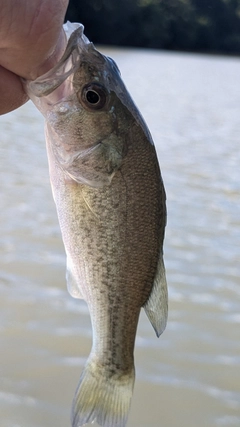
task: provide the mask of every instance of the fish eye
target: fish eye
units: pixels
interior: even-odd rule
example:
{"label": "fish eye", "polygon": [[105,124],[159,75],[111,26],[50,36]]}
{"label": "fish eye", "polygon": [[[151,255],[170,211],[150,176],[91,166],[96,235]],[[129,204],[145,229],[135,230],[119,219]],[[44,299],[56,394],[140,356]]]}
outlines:
{"label": "fish eye", "polygon": [[93,110],[97,110],[101,109],[105,106],[107,99],[107,95],[105,90],[103,86],[97,83],[90,83],[83,87],[81,94],[81,100],[84,105],[88,108]]}

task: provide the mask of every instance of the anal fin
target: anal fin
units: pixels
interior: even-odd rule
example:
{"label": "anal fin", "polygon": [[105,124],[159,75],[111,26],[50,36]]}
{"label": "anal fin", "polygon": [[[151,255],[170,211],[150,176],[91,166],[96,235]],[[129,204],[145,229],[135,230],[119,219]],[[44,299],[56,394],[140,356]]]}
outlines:
{"label": "anal fin", "polygon": [[151,293],[147,301],[143,306],[148,317],[158,337],[162,334],[166,327],[167,322],[168,310],[168,295],[166,277],[164,264],[162,255],[159,260],[155,277]]}
{"label": "anal fin", "polygon": [[76,279],[74,275],[74,269],[71,257],[68,254],[67,256],[67,268],[66,273],[67,287],[68,291],[73,298],[83,299],[82,293],[81,292],[79,288],[79,284]]}

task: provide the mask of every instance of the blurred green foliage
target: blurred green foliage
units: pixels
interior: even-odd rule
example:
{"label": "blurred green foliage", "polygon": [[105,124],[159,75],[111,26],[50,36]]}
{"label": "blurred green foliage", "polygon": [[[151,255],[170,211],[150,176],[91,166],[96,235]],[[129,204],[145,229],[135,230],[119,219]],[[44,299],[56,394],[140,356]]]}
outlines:
{"label": "blurred green foliage", "polygon": [[157,48],[163,49],[229,53],[240,54],[240,0],[70,0],[66,18],[73,22],[83,22],[86,34],[95,43],[114,45]]}

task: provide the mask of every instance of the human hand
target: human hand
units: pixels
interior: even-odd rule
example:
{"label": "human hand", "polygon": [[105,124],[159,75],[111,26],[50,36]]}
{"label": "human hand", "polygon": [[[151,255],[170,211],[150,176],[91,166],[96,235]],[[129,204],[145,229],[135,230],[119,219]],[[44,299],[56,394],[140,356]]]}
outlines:
{"label": "human hand", "polygon": [[26,102],[28,98],[23,89],[21,81],[21,77],[28,79],[34,79],[52,68],[62,55],[66,44],[65,35],[62,26],[69,0],[0,0],[0,91],[1,95],[0,106],[0,114],[4,114],[17,108]]}

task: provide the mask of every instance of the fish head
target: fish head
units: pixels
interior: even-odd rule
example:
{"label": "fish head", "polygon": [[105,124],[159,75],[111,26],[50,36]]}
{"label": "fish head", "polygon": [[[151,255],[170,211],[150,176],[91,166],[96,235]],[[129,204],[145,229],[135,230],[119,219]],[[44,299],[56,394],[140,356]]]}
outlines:
{"label": "fish head", "polygon": [[139,126],[144,127],[142,120],[121,78],[120,72],[115,61],[99,52],[83,33],[83,25],[77,24],[70,36],[64,55],[58,64],[46,74],[33,81],[24,82],[25,88],[29,96],[45,117],[47,126],[47,139],[50,146],[50,152],[54,159],[67,176],[76,181],[95,187],[100,187],[110,183],[115,173],[121,166],[123,160],[126,155],[131,139],[129,135],[133,123],[137,122]]}

